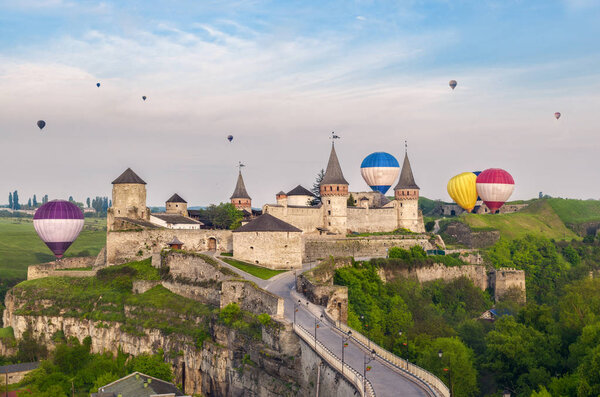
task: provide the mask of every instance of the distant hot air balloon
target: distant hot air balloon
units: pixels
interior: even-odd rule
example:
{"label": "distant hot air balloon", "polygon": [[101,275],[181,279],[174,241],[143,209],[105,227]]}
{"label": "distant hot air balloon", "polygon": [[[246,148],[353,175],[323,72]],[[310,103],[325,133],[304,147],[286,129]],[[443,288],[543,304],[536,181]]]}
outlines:
{"label": "distant hot air balloon", "polygon": [[361,163],[361,174],[366,183],[370,186],[373,191],[379,191],[384,195],[398,177],[400,171],[399,164],[395,157],[390,154],[383,152],[374,152],[367,156]]}
{"label": "distant hot air balloon", "polygon": [[64,253],[75,240],[83,228],[84,222],[83,214],[79,207],[73,203],[62,200],[54,200],[48,202],[40,207],[36,212],[33,219],[34,227],[39,236],[50,249],[59,260]]}
{"label": "distant hot air balloon", "polygon": [[477,176],[472,172],[464,172],[451,178],[447,185],[447,191],[450,196],[457,204],[468,212],[471,212],[475,206],[478,198],[476,184]]}
{"label": "distant hot air balloon", "polygon": [[232,135],[228,135],[227,138],[229,142],[232,142],[233,138],[233,136]]}
{"label": "distant hot air balloon", "polygon": [[554,115],[557,120],[561,117],[561,113],[559,112],[555,112]]}
{"label": "distant hot air balloon", "polygon": [[483,171],[477,178],[476,182],[477,188],[477,192],[491,212],[494,213],[501,208],[504,203],[510,198],[514,190],[514,181],[512,177],[507,171],[497,168],[491,168]]}
{"label": "distant hot air balloon", "polygon": [[454,90],[457,85],[457,81],[455,80],[450,80],[449,82],[449,86]]}
{"label": "distant hot air balloon", "polygon": [[142,96],[142,98],[144,101],[148,98],[146,96]]}
{"label": "distant hot air balloon", "polygon": [[101,84],[99,82],[95,84],[97,85],[95,86],[100,87]]}
{"label": "distant hot air balloon", "polygon": [[38,122],[37,120],[37,125],[41,131],[44,127],[45,127],[46,123],[44,120],[39,120]]}

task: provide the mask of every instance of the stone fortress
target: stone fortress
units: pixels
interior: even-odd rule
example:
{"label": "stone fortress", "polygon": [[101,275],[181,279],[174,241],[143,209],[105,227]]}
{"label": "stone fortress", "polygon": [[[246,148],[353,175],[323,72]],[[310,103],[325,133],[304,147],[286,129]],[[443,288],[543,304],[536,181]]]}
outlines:
{"label": "stone fortress", "polygon": [[[417,244],[428,250],[435,247],[435,239],[425,233],[422,215],[418,208],[419,188],[415,181],[407,153],[405,157],[399,180],[394,190],[394,200],[390,200],[379,192],[350,192],[348,183],[344,177],[333,143],[326,170],[320,185],[321,202],[314,205],[315,195],[300,185],[287,193],[281,192],[276,194],[277,204],[265,204],[260,212],[252,209],[252,200],[247,191],[240,167],[235,189],[229,200],[235,207],[244,212],[244,225],[234,231],[209,229],[187,209],[187,202],[177,193],[167,200],[165,213],[151,213],[146,203],[146,182],[129,168],[113,181],[112,206],[108,209],[106,259],[108,264],[117,264],[162,250],[176,236],[188,251],[219,251],[232,252],[235,258],[266,267],[286,269],[301,268],[303,262],[310,262],[334,253],[350,253],[357,256],[385,256],[387,249],[393,246],[409,247]],[[347,233],[391,232],[397,229],[407,229],[407,236],[389,236],[385,239],[348,238]],[[349,197],[354,198],[354,203],[349,203]],[[444,245],[439,237],[436,243]]]}

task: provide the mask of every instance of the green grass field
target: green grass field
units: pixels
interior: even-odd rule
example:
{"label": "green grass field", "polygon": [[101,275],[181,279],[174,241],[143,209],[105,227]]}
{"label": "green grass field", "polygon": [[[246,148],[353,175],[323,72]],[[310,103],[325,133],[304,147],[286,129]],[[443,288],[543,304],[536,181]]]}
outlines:
{"label": "green grass field", "polygon": [[580,200],[570,199],[550,198],[552,199],[544,199],[556,213],[563,222],[574,224],[592,221],[600,221],[600,201],[596,200]]}
{"label": "green grass field", "polygon": [[540,200],[534,202],[527,208],[519,212],[508,214],[499,214],[491,215],[471,214],[460,216],[461,220],[468,224],[474,230],[498,230],[503,238],[512,239],[519,238],[529,234],[553,238],[557,240],[579,238],[574,232],[567,228],[561,218],[554,210],[552,206],[545,200]]}
{"label": "green grass field", "polygon": [[239,269],[256,277],[266,280],[278,274],[285,272],[287,270],[274,270],[258,266],[253,265],[248,263],[236,260],[231,258],[221,257],[220,259],[229,264]]}
{"label": "green grass field", "polygon": [[[25,279],[29,265],[51,261],[55,258],[52,253],[39,238],[33,226],[32,218],[0,218],[0,279]],[[97,255],[106,242],[106,218],[85,218],[85,226],[79,237],[67,251],[65,256],[88,256]]]}

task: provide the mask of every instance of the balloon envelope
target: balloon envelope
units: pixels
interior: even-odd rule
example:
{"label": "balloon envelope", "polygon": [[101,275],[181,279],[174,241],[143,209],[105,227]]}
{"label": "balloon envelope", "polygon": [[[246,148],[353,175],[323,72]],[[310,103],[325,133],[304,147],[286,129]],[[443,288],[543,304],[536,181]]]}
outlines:
{"label": "balloon envelope", "polygon": [[510,198],[514,190],[514,180],[508,172],[502,169],[496,168],[491,168],[484,171],[478,176],[476,182],[477,188],[477,192],[491,212],[494,213],[501,208],[504,203]]}
{"label": "balloon envelope", "polygon": [[561,117],[561,113],[559,112],[555,112],[554,115],[557,120]]}
{"label": "balloon envelope", "polygon": [[142,96],[142,98],[144,101],[148,98],[146,96]]}
{"label": "balloon envelope", "polygon": [[449,82],[449,86],[454,90],[457,85],[457,81],[455,80],[450,80]]}
{"label": "balloon envelope", "polygon": [[478,198],[476,184],[477,176],[472,172],[465,172],[451,178],[447,185],[447,191],[451,198],[462,208],[469,212],[471,212],[475,206]]}
{"label": "balloon envelope", "polygon": [[38,126],[40,130],[44,128],[46,124],[47,123],[43,120],[39,120],[38,122],[37,120],[37,126]]}
{"label": "balloon envelope", "polygon": [[233,136],[232,135],[228,135],[227,138],[230,143],[233,139]]}
{"label": "balloon envelope", "polygon": [[373,191],[378,191],[384,194],[387,192],[391,185],[398,177],[400,171],[399,164],[395,157],[388,153],[382,152],[375,152],[366,157],[361,164],[361,174],[366,183],[370,186]]}
{"label": "balloon envelope", "polygon": [[41,239],[54,254],[57,258],[61,258],[65,252],[78,236],[82,229],[84,224],[84,219],[82,211],[74,204],[70,202],[62,200],[54,200],[48,202],[40,207],[35,213],[33,223],[36,231]]}
{"label": "balloon envelope", "polygon": [[95,86],[100,87],[101,84],[99,82],[95,84],[97,85]]}

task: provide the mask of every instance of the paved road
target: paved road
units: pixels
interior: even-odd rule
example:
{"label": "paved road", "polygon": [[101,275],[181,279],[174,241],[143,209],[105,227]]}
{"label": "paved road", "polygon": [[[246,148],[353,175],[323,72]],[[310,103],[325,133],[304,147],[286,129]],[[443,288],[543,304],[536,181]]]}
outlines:
{"label": "paved road", "polygon": [[[315,322],[322,313],[324,308],[307,302],[305,299],[300,298],[302,303],[298,304],[298,295],[295,291],[294,272],[286,272],[267,280],[259,279],[221,261],[221,264],[230,268],[246,278],[253,281],[261,287],[283,298],[285,302],[284,315],[290,322],[294,321],[294,312],[296,305],[298,309],[295,320],[314,336],[315,332]],[[422,388],[412,380],[402,375],[378,358],[368,364],[372,369],[367,372],[367,378],[371,381],[377,397],[398,397],[429,396]],[[317,339],[327,347],[334,354],[341,359],[342,355],[342,336],[337,330],[333,329],[326,320],[318,320],[319,327],[316,329]],[[362,375],[364,367],[364,359],[368,352],[350,338],[348,342],[348,347],[344,348],[344,362],[349,365]]]}

